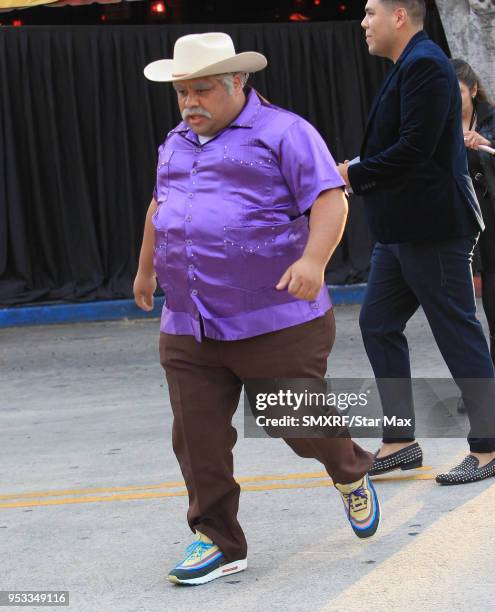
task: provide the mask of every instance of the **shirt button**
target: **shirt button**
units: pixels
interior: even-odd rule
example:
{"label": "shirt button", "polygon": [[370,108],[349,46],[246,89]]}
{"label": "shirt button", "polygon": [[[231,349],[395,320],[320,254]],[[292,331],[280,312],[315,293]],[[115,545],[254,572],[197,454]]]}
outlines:
{"label": "shirt button", "polygon": [[192,169],[191,174],[195,175],[196,173],[197,175],[197,171],[196,169]]}
{"label": "shirt button", "polygon": [[189,198],[192,198],[193,197],[193,193],[189,192],[188,195]]}
{"label": "shirt button", "polygon": [[186,239],[186,245],[190,246],[191,244],[192,246],[192,240],[188,239],[187,241]]}
{"label": "shirt button", "polygon": [[191,292],[191,295],[195,296],[196,294],[197,296],[198,291],[195,289],[194,288]]}
{"label": "shirt button", "polygon": [[185,217],[186,222],[190,222],[192,221],[192,217],[193,216],[189,215]]}
{"label": "shirt button", "polygon": [[314,302],[312,305],[312,308],[315,309],[319,309],[319,304],[318,302]]}
{"label": "shirt button", "polygon": [[192,264],[191,263],[188,267],[189,270],[194,270],[194,265]]}

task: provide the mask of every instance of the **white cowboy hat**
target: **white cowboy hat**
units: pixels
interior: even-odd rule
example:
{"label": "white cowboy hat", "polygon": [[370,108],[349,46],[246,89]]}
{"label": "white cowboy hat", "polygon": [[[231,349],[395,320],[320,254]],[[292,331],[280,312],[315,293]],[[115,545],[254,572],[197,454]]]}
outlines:
{"label": "white cowboy hat", "polygon": [[183,80],[226,73],[249,72],[256,72],[266,67],[267,59],[262,54],[255,52],[245,52],[236,54],[232,39],[228,34],[212,32],[211,33],[193,34],[180,37],[175,43],[173,59],[158,60],[147,65],[144,70],[146,78],[152,81],[166,82]]}

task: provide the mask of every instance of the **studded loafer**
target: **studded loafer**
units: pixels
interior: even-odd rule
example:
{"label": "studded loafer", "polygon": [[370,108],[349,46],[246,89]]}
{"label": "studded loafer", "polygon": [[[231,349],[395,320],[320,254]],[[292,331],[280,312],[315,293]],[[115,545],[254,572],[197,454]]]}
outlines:
{"label": "studded loafer", "polygon": [[374,476],[390,472],[398,469],[407,470],[418,468],[422,466],[423,462],[423,453],[421,448],[417,442],[391,454],[381,458],[377,458],[378,450],[375,454],[375,459],[373,464],[368,473],[369,475]]}
{"label": "studded loafer", "polygon": [[495,459],[490,462],[483,467],[479,469],[479,460],[475,457],[469,454],[459,465],[451,469],[449,472],[437,475],[436,482],[440,484],[447,485],[465,484],[480,481],[495,476]]}

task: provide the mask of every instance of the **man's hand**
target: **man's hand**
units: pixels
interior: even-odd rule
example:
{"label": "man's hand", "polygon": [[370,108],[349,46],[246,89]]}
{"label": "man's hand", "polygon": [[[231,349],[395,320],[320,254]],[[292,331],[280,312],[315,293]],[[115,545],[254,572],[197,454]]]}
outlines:
{"label": "man's hand", "polygon": [[347,187],[350,187],[349,177],[348,176],[349,160],[345,160],[343,163],[339,163],[337,166],[339,172]]}
{"label": "man's hand", "polygon": [[147,312],[152,311],[154,301],[153,296],[157,286],[155,274],[150,275],[146,275],[139,271],[138,272],[134,281],[133,290],[135,301],[138,307]]}
{"label": "man's hand", "polygon": [[485,138],[476,131],[473,130],[464,132],[464,141],[467,148],[473,149],[477,149],[479,145],[485,145],[489,146],[491,145],[490,141]]}
{"label": "man's hand", "polygon": [[282,276],[276,286],[277,291],[287,288],[289,293],[295,298],[313,301],[318,296],[324,281],[324,276],[325,266],[322,266],[321,262],[316,261],[308,257],[303,256],[288,268]]}
{"label": "man's hand", "polygon": [[286,269],[275,288],[280,291],[286,289],[295,298],[311,301],[315,300],[323,286],[325,269],[330,258],[341,239],[344,230],[348,209],[347,200],[341,187],[322,191],[311,208],[309,223],[309,235],[307,244],[301,257]]}

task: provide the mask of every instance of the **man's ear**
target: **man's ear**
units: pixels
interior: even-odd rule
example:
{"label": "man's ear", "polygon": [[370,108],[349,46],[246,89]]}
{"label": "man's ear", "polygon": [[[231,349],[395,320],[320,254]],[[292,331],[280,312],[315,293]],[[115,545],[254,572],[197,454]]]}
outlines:
{"label": "man's ear", "polygon": [[242,92],[243,88],[241,76],[240,74],[235,74],[234,77],[234,90],[236,94]]}
{"label": "man's ear", "polygon": [[408,22],[409,18],[408,14],[406,9],[400,7],[394,10],[395,21],[395,25],[397,29],[401,28]]}

